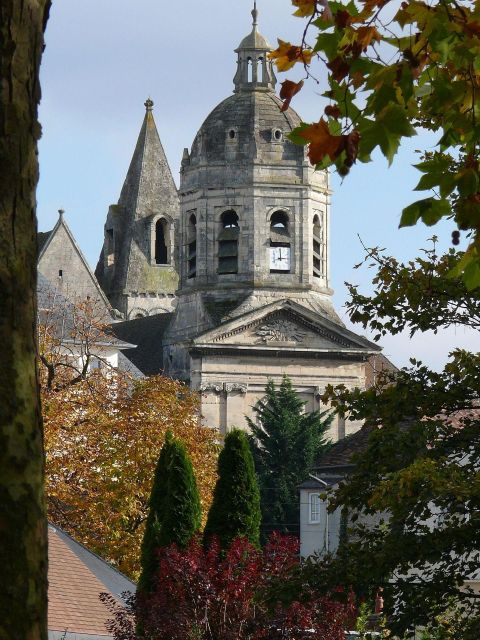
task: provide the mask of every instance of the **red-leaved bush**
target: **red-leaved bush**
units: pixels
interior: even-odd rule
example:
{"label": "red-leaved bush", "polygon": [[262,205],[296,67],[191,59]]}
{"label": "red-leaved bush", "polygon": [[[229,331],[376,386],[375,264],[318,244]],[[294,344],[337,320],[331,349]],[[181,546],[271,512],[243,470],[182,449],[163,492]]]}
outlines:
{"label": "red-leaved bush", "polygon": [[148,595],[144,594],[128,597],[126,607],[122,607],[109,595],[103,593],[102,598],[114,615],[108,627],[116,640],[136,640],[141,637],[150,640],[281,640],[344,640],[344,633],[356,612],[351,596],[346,604],[327,597],[317,597],[307,591],[298,601],[282,602],[275,598],[275,585],[287,581],[292,572],[299,570],[298,543],[295,538],[275,534],[261,551],[244,539],[236,539],[224,555],[215,539],[206,551],[198,539],[193,540],[185,551],[173,545],[159,550],[159,568],[155,591]]}

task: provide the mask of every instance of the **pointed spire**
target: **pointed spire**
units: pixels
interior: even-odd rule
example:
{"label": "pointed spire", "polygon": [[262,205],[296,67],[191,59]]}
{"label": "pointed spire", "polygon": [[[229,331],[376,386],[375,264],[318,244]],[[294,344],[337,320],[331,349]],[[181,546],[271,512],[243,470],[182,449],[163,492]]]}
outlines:
{"label": "pointed spire", "polygon": [[176,188],[156,126],[153,114],[153,101],[149,97],[144,104],[146,111],[137,142],[118,203],[127,209],[129,217],[138,219],[160,212],[165,208],[165,204],[176,200],[178,196]]}

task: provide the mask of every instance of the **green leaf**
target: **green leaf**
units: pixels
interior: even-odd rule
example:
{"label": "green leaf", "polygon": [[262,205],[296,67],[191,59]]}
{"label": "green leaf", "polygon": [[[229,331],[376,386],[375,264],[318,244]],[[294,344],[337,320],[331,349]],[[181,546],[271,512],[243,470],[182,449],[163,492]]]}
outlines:
{"label": "green leaf", "polygon": [[297,145],[304,146],[307,144],[306,140],[300,134],[301,131],[305,129],[310,125],[302,122],[299,126],[294,129],[288,134],[287,133],[287,138]]}
{"label": "green leaf", "polygon": [[479,185],[479,176],[477,171],[473,168],[468,168],[461,171],[455,178],[456,185],[459,193],[462,197],[467,197],[477,193]]}
{"label": "green leaf", "polygon": [[441,199],[428,198],[414,202],[403,210],[399,227],[414,226],[420,218],[427,226],[431,226],[437,223],[441,218],[447,216],[451,211],[449,200]]}

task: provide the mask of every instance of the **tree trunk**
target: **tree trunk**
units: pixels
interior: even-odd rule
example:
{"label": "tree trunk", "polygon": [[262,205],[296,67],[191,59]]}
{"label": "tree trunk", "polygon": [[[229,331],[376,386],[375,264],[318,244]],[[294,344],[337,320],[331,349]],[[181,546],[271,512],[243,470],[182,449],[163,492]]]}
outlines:
{"label": "tree trunk", "polygon": [[0,640],[47,640],[47,545],[43,485],[43,441],[35,359],[36,285],[36,241],[35,192],[38,179],[37,144],[41,129],[37,119],[37,108],[40,97],[39,68],[43,47],[43,35],[51,0],[0,0],[0,343],[1,347],[0,378]]}

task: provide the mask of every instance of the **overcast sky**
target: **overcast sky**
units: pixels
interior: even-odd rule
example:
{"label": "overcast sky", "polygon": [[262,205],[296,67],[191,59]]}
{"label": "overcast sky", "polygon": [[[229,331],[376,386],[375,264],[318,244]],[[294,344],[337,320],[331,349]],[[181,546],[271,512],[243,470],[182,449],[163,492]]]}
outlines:
{"label": "overcast sky", "polygon": [[[58,208],[65,208],[67,221],[93,269],[96,265],[103,238],[103,226],[109,204],[116,204],[143,118],[145,99],[150,96],[155,102],[154,116],[177,185],[182,149],[189,146],[207,114],[232,91],[237,58],[233,51],[251,28],[251,3],[247,0],[184,0],[174,3],[156,0],[57,0],[53,5],[46,35],[46,48],[42,68],[42,100],[40,115],[44,133],[40,145],[40,182],[38,192],[39,230],[49,230],[56,222]],[[433,141],[418,137],[405,146],[390,169],[380,156],[372,164],[356,166],[342,184],[334,175],[331,217],[331,270],[336,306],[344,321],[345,281],[361,283],[367,288],[371,272],[352,270],[364,254],[357,235],[369,246],[381,246],[400,259],[413,258],[433,232],[424,226],[406,230],[397,230],[401,208],[419,197],[412,190],[420,175],[410,165],[416,161],[415,149],[425,149]],[[480,350],[480,336],[458,329],[435,336],[425,334],[411,341],[406,335],[383,339],[384,351],[396,365],[404,366],[412,355],[437,368],[442,366],[450,350],[456,346]],[[293,17],[290,0],[258,0],[260,30],[274,45],[277,37],[298,42],[305,22]],[[317,121],[325,106],[320,87],[310,80],[292,104],[305,121]],[[449,247],[452,225],[447,223],[434,228],[444,248]],[[279,73],[279,80],[300,78],[300,72],[290,72],[285,76]],[[315,70],[322,84],[326,78],[320,68]],[[363,334],[362,327],[350,327]]]}

